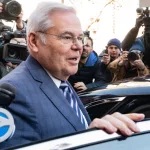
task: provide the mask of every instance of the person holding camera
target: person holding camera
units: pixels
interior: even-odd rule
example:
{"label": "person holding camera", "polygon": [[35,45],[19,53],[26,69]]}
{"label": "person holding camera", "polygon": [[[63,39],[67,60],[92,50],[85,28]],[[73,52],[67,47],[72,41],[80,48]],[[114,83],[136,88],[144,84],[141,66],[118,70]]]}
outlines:
{"label": "person holding camera", "polygon": [[127,78],[131,78],[132,77],[148,75],[149,74],[149,70],[148,69],[145,65],[142,60],[144,47],[143,44],[140,39],[137,39],[134,44],[130,49],[129,51],[123,51],[122,55],[118,58],[109,64],[108,68],[114,75],[112,82],[113,82]]}
{"label": "person holding camera", "polygon": [[[17,65],[12,63],[13,62],[8,62],[1,58],[0,65],[0,79],[9,73],[14,69],[18,66]],[[17,31],[20,31],[24,33],[26,29],[26,23],[22,20],[23,16],[23,12],[21,10],[21,13],[17,16],[15,21],[16,23],[16,27]],[[12,38],[14,39],[10,39],[10,43],[11,43],[15,41],[18,45],[19,42],[19,45],[22,41],[22,43],[26,43],[25,39],[23,38]],[[3,6],[4,6],[2,2],[0,2],[0,13],[3,13],[4,9]],[[3,22],[1,22],[1,26],[4,26]],[[6,42],[7,43],[5,39],[3,39],[5,43]],[[7,17],[6,15],[6,19],[7,21]]]}
{"label": "person holding camera", "polygon": [[[21,31],[19,30],[21,30],[25,31],[26,29],[26,24],[23,20],[22,17],[23,19],[23,12],[21,9],[21,13],[16,17],[15,23],[16,21],[16,26],[17,30]],[[0,2],[0,13],[4,12],[3,11],[3,4],[4,3]]]}
{"label": "person holding camera", "polygon": [[98,66],[96,70],[96,80],[90,83],[83,86],[82,84],[82,87],[85,87],[81,89],[84,90],[92,88],[101,87],[102,87],[111,82],[113,77],[113,75],[107,67],[111,61],[112,61],[119,57],[119,56],[121,52],[121,44],[119,40],[115,38],[111,39],[110,39],[107,44],[106,49],[103,53],[103,55],[100,62],[99,62]]}
{"label": "person holding camera", "polygon": [[[135,26],[129,31],[123,40],[121,44],[122,50],[125,51],[129,51],[129,50],[132,46],[136,40],[138,33],[140,28],[143,23],[143,16],[139,16],[136,20]],[[143,36],[142,36],[138,38],[142,39],[141,40],[143,43]]]}
{"label": "person holding camera", "polygon": [[[113,78],[113,75],[110,71],[108,67],[109,64],[120,56],[121,50],[121,45],[120,40],[116,39],[118,38],[112,38],[114,39],[110,39],[107,44],[106,49],[107,50],[104,50],[102,55],[103,55],[101,59],[101,62],[99,68],[99,81],[94,83],[96,84],[95,85],[100,87],[101,86],[105,84],[107,84],[111,82]],[[88,86],[90,87],[91,85],[89,84]]]}

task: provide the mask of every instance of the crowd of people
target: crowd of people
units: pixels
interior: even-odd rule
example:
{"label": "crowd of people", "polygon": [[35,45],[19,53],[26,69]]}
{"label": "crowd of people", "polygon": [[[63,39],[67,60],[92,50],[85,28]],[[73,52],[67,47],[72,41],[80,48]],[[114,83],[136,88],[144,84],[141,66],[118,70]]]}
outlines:
{"label": "crowd of people", "polygon": [[90,66],[87,67],[87,62],[88,62],[95,59],[91,57],[94,53],[95,58],[97,58],[97,55],[93,49],[93,41],[90,36],[88,40],[88,41],[92,41],[92,46],[91,44],[89,51],[88,49],[88,53],[86,53],[86,45],[87,43],[83,45],[83,56],[85,52],[86,54],[86,59],[81,57],[80,61],[83,62],[81,66],[80,62],[78,72],[74,75],[69,77],[69,79],[73,87],[74,87],[76,91],[77,89],[81,91],[95,87],[102,87],[105,85],[121,80],[129,78],[144,76],[149,75],[150,71],[150,69],[149,71],[150,66],[148,66],[144,58],[145,48],[143,35],[139,37],[137,37],[138,32],[143,22],[142,23],[142,19],[141,15],[140,17],[136,19],[136,23],[134,27],[129,31],[122,42],[121,43],[119,39],[115,38],[109,40],[106,46],[106,49],[102,51],[100,55],[99,56],[99,60],[94,63]]}
{"label": "crowd of people", "polygon": [[[14,100],[8,109],[14,117],[16,130],[12,138],[0,144],[0,148],[4,148],[17,145],[59,136],[91,128],[99,128],[104,130],[109,133],[113,133],[119,131],[123,134],[128,136],[135,132],[139,132],[139,130],[134,122],[144,118],[143,114],[126,114],[115,113],[111,115],[107,115],[102,118],[98,118],[91,120],[76,92],[95,87],[99,87],[112,82],[126,78],[145,75],[149,74],[149,68],[144,64],[142,60],[144,48],[141,44],[140,39],[136,39],[130,47],[123,49],[120,41],[116,38],[110,39],[107,44],[100,58],[98,55],[93,49],[93,41],[91,37],[88,37],[86,41],[83,40],[84,36],[79,19],[76,15],[75,9],[59,3],[45,2],[41,2],[29,17],[26,28],[27,38],[27,44],[29,55],[27,59],[0,80],[0,83],[8,83],[12,85],[16,88],[16,95]],[[17,21],[19,29],[23,29],[25,26],[20,25],[20,21]],[[128,57],[131,52],[135,54],[135,59]]]}

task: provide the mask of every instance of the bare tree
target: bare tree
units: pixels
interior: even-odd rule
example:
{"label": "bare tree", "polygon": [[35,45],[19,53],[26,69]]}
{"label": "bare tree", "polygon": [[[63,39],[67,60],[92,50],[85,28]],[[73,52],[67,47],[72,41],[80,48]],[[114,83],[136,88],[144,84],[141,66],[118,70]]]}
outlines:
{"label": "bare tree", "polygon": [[100,21],[100,17],[104,9],[109,5],[115,1],[116,0],[110,0],[109,2],[105,4],[101,11],[99,13],[97,17],[93,20],[92,21],[88,26],[86,30],[90,30],[88,29],[95,23]]}

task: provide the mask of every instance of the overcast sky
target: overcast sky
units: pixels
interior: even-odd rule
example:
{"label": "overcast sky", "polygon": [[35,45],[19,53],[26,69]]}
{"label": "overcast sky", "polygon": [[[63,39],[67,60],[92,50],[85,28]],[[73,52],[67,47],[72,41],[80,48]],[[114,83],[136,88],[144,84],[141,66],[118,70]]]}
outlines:
{"label": "overcast sky", "polygon": [[[39,2],[44,1],[49,1],[47,0],[29,0],[31,1],[25,0],[15,0],[18,1],[21,5],[22,3],[22,7],[24,12],[24,19],[27,19],[30,14],[35,8]],[[51,1],[60,2],[60,0],[48,0]]]}
{"label": "overcast sky", "polygon": [[[91,34],[91,37],[94,39],[94,50],[99,54],[105,47],[109,39],[113,38],[117,38],[121,40],[122,42],[122,40],[128,31],[135,25],[136,15],[136,9],[138,6],[138,0],[118,0],[120,3],[121,7],[118,7],[115,12],[114,11],[115,15],[113,18],[113,8],[111,4],[109,7],[105,8],[100,18],[100,22],[93,25],[91,29],[90,28],[91,33],[95,30],[97,31],[96,34]],[[99,13],[104,6],[108,1],[109,0],[93,0],[96,1],[96,5],[89,2],[89,0],[71,0],[74,1],[74,5],[72,5],[76,8],[79,18],[80,18],[83,29],[84,31],[90,23],[90,19],[93,18],[97,17]],[[23,0],[17,0],[22,6],[24,13],[24,19],[26,20],[30,14],[35,8],[39,2],[44,1],[42,0],[29,0],[31,1]],[[48,0],[49,1],[57,2],[61,2],[61,0]],[[70,5],[69,0],[65,0],[65,4]],[[113,32],[113,27],[115,24],[115,29]],[[43,0],[46,1],[48,1],[47,0]],[[115,18],[115,23],[114,21]]]}

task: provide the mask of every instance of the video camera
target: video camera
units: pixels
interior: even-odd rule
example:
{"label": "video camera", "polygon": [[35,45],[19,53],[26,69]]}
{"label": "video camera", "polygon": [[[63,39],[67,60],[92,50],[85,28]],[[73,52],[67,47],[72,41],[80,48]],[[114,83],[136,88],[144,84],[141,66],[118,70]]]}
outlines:
{"label": "video camera", "polygon": [[[0,61],[4,63],[10,62],[14,64],[18,64],[22,61],[26,59],[28,55],[27,47],[24,45],[10,43],[11,39],[16,38],[26,38],[26,34],[24,30],[17,31],[13,32],[13,30],[11,27],[4,25],[1,21],[0,24]],[[0,14],[0,19],[4,19],[8,21],[16,20],[18,16],[21,12],[21,6],[17,1],[13,0],[0,0],[0,1],[3,5],[3,10]]]}
{"label": "video camera", "polygon": [[0,19],[4,19],[8,21],[15,20],[16,20],[18,16],[21,12],[22,8],[21,10],[21,6],[17,1],[13,0],[0,0],[0,1],[3,5],[3,11],[4,12],[0,13]]}
{"label": "video camera", "polygon": [[24,60],[27,58],[28,54],[27,47],[24,45],[10,43],[11,39],[16,38],[25,38],[26,36],[26,35],[25,31],[21,30],[22,31],[14,31],[13,33],[13,29],[11,27],[4,25],[1,21],[0,26],[0,61],[5,63],[10,62],[14,64],[19,64]]}

